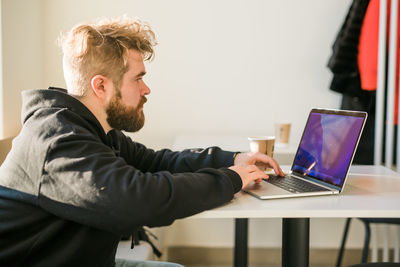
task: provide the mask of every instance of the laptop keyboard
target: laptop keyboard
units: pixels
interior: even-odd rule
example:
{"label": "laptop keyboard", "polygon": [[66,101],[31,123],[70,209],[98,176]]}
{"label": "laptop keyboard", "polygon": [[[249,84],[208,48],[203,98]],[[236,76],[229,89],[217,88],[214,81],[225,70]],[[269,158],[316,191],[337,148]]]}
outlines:
{"label": "laptop keyboard", "polygon": [[269,175],[269,179],[266,179],[265,181],[281,188],[290,192],[296,193],[315,192],[324,191],[328,191],[330,190],[320,186],[319,186],[291,176],[280,177],[280,176]]}

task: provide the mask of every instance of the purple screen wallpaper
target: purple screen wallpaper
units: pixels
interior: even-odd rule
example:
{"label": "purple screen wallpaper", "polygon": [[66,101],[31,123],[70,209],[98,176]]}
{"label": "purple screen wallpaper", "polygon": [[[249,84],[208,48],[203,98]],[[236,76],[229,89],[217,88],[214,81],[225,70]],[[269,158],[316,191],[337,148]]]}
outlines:
{"label": "purple screen wallpaper", "polygon": [[363,125],[363,117],[348,116],[344,115],[331,114],[311,113],[293,165],[293,170],[297,172],[302,173],[337,186],[342,186],[349,164],[351,160],[353,151],[357,143],[359,133]]}

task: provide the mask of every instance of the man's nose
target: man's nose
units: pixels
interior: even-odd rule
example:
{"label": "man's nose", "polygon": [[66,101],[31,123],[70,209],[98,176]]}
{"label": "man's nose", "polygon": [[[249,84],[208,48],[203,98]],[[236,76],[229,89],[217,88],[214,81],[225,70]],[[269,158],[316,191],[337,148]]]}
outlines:
{"label": "man's nose", "polygon": [[151,92],[150,88],[146,85],[147,84],[143,82],[142,87],[142,93],[143,95],[147,95],[151,93]]}

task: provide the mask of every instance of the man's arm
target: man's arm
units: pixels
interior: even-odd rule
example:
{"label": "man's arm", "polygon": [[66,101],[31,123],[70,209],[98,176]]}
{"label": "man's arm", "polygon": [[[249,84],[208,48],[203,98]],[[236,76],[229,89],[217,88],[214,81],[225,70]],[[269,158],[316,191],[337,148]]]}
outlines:
{"label": "man's arm", "polygon": [[119,132],[116,132],[118,138],[120,142],[121,151],[121,155],[127,162],[127,163],[144,172],[168,171],[172,173],[193,172],[203,168],[217,168],[226,167],[234,165],[234,157],[235,153],[221,150],[219,147],[212,147],[204,149],[197,149],[185,150],[177,153],[167,149],[156,151],[147,148],[142,144],[134,142],[128,137]]}
{"label": "man's arm", "polygon": [[86,225],[121,234],[129,234],[139,225],[158,226],[171,224],[175,219],[186,217],[205,210],[213,208],[227,202],[232,199],[234,194],[242,188],[242,180],[236,171],[225,168],[216,169],[212,168],[203,168],[193,173],[179,173],[173,174],[167,171],[153,172],[144,172],[130,165],[122,158],[117,156],[110,148],[99,142],[95,138],[72,135],[59,138],[49,149],[43,171],[39,194],[39,205],[57,216]]}
{"label": "man's arm", "polygon": [[279,165],[274,159],[264,154],[251,152],[247,153],[237,153],[226,151],[224,151],[217,147],[212,147],[204,149],[199,149],[185,150],[181,152],[173,152],[166,149],[155,152],[154,150],[148,149],[141,144],[133,142],[132,140],[121,133],[119,133],[122,146],[121,147],[121,153],[128,163],[143,171],[148,171],[152,172],[156,171],[165,170],[175,173],[184,172],[192,172],[200,169],[209,167],[216,168],[227,167],[235,165],[251,165],[262,164],[273,169],[277,175],[285,176]]}

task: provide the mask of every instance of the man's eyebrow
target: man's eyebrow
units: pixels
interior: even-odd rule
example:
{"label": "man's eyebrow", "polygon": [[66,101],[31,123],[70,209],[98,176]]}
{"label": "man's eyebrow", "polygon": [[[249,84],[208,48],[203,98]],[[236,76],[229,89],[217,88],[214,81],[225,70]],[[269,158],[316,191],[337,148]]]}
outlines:
{"label": "man's eyebrow", "polygon": [[146,73],[146,71],[144,71],[140,72],[137,76],[136,74],[136,77],[143,77]]}

